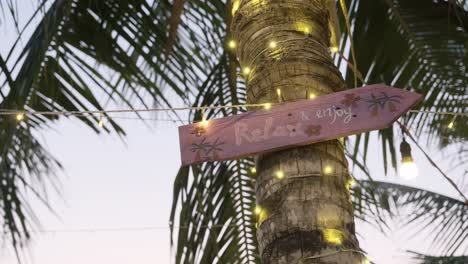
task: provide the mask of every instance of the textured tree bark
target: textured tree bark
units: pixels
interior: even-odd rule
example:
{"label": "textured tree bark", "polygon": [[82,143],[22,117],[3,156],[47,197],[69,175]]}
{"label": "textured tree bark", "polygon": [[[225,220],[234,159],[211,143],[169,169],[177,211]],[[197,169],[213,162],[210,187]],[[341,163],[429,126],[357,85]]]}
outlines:
{"label": "textured tree bark", "polygon": [[[361,263],[363,256],[351,250],[358,250],[359,246],[355,234],[353,210],[347,185],[350,179],[344,152],[343,145],[337,140],[264,155],[257,158],[257,202],[262,209],[260,215],[257,236],[263,263],[331,263],[354,264]],[[345,85],[340,73],[333,63],[329,50],[330,35],[328,25],[330,15],[327,6],[326,0],[242,0],[233,2],[235,14],[231,28],[233,35],[237,42],[237,54],[246,79],[248,103],[263,103],[295,100],[309,98],[312,94],[318,96],[345,89]],[[324,234],[327,229],[337,231],[342,236],[336,239],[343,241],[326,241]],[[279,171],[284,172],[284,178],[274,176]],[[277,89],[281,89],[281,97],[277,93]]]}

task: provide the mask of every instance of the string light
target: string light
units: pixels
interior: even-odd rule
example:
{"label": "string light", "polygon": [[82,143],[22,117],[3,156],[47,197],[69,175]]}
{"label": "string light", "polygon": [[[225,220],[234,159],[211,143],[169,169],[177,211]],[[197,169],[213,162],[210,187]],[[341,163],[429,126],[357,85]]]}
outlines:
{"label": "string light", "polygon": [[406,141],[404,137],[403,140],[400,146],[400,150],[402,158],[402,162],[400,170],[400,177],[406,180],[410,180],[416,178],[418,175],[418,169],[411,154],[411,149],[410,145]]}
{"label": "string light", "polygon": [[371,264],[370,260],[366,257],[363,261],[362,263],[365,264]]}
{"label": "string light", "polygon": [[346,189],[349,191],[352,186],[353,188],[356,184],[356,182],[354,178],[351,178],[346,184]]}
{"label": "string light", "polygon": [[334,47],[330,47],[330,51],[334,53],[338,52],[339,50],[339,48],[335,46]]}
{"label": "string light", "polygon": [[237,47],[237,43],[233,40],[230,40],[228,43],[228,47],[231,49],[235,49]]}
{"label": "string light", "polygon": [[251,170],[250,170],[252,174],[255,174],[257,172],[256,167],[252,167]]}
{"label": "string light", "polygon": [[340,230],[328,228],[323,230],[323,236],[326,241],[332,244],[340,245],[343,241],[343,234]]}
{"label": "string light", "polygon": [[103,125],[103,116],[102,111],[99,115],[99,124],[98,122],[99,127],[101,127],[102,129]]}
{"label": "string light", "polygon": [[280,170],[275,173],[275,174],[277,178],[281,180],[282,179],[284,179],[284,172]]}
{"label": "string light", "polygon": [[305,22],[301,21],[297,22],[296,21],[295,26],[296,30],[301,32],[307,35],[310,34],[311,28],[310,30],[310,26]]}
{"label": "string light", "polygon": [[206,128],[207,126],[208,128],[209,121],[207,119],[205,112],[207,110],[203,109],[202,112],[202,122],[201,120],[200,125]]}
{"label": "string light", "polygon": [[243,70],[243,74],[245,75],[249,75],[251,72],[251,68],[249,67],[244,67]]}
{"label": "string light", "polygon": [[333,168],[329,165],[327,165],[323,168],[325,169],[323,170],[325,174],[329,175],[330,174],[333,172]]}
{"label": "string light", "polygon": [[265,105],[264,103],[264,108],[267,110],[271,109],[272,105],[271,103],[266,103]]}
{"label": "string light", "polygon": [[[118,113],[133,113],[156,112],[169,112],[191,110],[214,109],[242,108],[257,107],[265,107],[266,103],[262,103],[258,104],[248,104],[226,105],[205,106],[191,107],[158,108],[132,109],[115,109],[99,111],[99,110],[71,111],[19,111],[11,109],[0,109],[0,116],[5,115],[18,115],[22,113],[24,116],[29,115],[53,115],[57,116],[61,115],[69,117],[70,116],[82,116],[102,113],[108,115]],[[467,116],[468,118],[468,113],[452,112],[438,112],[432,111],[414,110],[410,110],[407,112],[426,114],[460,116]],[[310,94],[308,98],[313,99],[317,97],[315,94]],[[122,117],[111,117],[114,118],[124,118]],[[267,104],[271,106],[273,104],[269,103]]]}
{"label": "string light", "polygon": [[25,116],[24,113],[19,113],[17,114],[16,115],[16,120],[20,122],[23,121]]}
{"label": "string light", "polygon": [[239,9],[240,5],[240,0],[235,0],[234,2],[233,0],[232,9],[232,15],[234,16],[238,9]]}
{"label": "string light", "polygon": [[312,93],[309,95],[309,99],[313,100],[314,99],[317,97],[316,94]]}
{"label": "string light", "polygon": [[448,125],[447,127],[450,129],[452,129],[454,127],[455,121],[457,117],[457,115],[455,115],[452,120]]}
{"label": "string light", "polygon": [[261,207],[257,205],[258,206],[256,206],[254,211],[256,215],[260,215],[262,211],[262,208]]}
{"label": "string light", "polygon": [[277,42],[275,41],[270,41],[269,43],[269,47],[272,49],[276,48],[277,46]]}

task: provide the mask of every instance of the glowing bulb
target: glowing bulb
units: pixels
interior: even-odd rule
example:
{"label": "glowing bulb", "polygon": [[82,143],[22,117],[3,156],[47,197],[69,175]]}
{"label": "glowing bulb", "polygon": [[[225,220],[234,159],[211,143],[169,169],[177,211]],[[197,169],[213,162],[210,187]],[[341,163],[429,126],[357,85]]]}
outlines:
{"label": "glowing bulb", "polygon": [[251,171],[252,174],[255,174],[257,171],[255,167],[252,167],[250,171]]}
{"label": "glowing bulb", "polygon": [[21,121],[24,120],[24,113],[18,113],[16,116],[17,121]]}
{"label": "glowing bulb", "polygon": [[269,43],[269,47],[272,49],[276,48],[277,46],[277,42],[276,41],[272,41]]}
{"label": "glowing bulb", "polygon": [[339,51],[338,47],[334,46],[336,47],[330,47],[330,51],[334,53],[338,52]]}
{"label": "glowing bulb", "polygon": [[234,15],[236,13],[240,6],[240,0],[235,0],[232,5],[232,15]]}
{"label": "glowing bulb", "polygon": [[400,150],[402,158],[402,162],[400,170],[400,177],[406,180],[410,180],[416,178],[418,174],[418,169],[411,154],[411,148],[410,146],[406,141],[404,137],[403,140],[401,144],[400,145]]}
{"label": "glowing bulb", "polygon": [[403,161],[400,170],[400,174],[399,174],[401,178],[407,180],[411,180],[417,177],[418,175],[418,169],[415,163],[411,160],[412,161]]}
{"label": "glowing bulb", "polygon": [[331,166],[327,165],[326,167],[325,165],[323,172],[324,170],[325,175],[326,173],[327,175],[332,173],[333,172],[333,168]]}
{"label": "glowing bulb", "polygon": [[448,124],[448,128],[451,129],[454,127],[454,122],[453,121]]}
{"label": "glowing bulb", "polygon": [[313,100],[314,99],[317,97],[316,94],[312,93],[309,95],[309,99]]}
{"label": "glowing bulb", "polygon": [[278,87],[277,92],[278,97],[281,97],[281,88],[280,90]]}
{"label": "glowing bulb", "polygon": [[346,189],[349,191],[352,186],[353,188],[356,184],[356,181],[352,178],[347,182],[346,187]]}
{"label": "glowing bulb", "polygon": [[248,75],[252,72],[251,71],[250,67],[247,67],[243,68],[243,71],[244,75]]}
{"label": "glowing bulb", "polygon": [[104,114],[100,113],[99,122],[98,123],[99,127],[101,127],[102,129],[103,125],[103,115]]}
{"label": "glowing bulb", "polygon": [[371,263],[369,259],[366,257],[363,261],[362,263],[365,264],[370,264]]}
{"label": "glowing bulb", "polygon": [[284,172],[280,170],[276,172],[276,177],[281,180],[282,179],[284,178]]}
{"label": "glowing bulb", "polygon": [[256,206],[254,211],[256,215],[260,215],[262,211],[262,208],[261,207],[257,205],[258,206]]}
{"label": "glowing bulb", "polygon": [[301,32],[308,35],[308,33],[309,35],[311,30],[309,25],[305,22],[296,22],[295,26],[296,30],[300,31]]}
{"label": "glowing bulb", "polygon": [[200,125],[206,128],[209,124],[209,121],[207,119],[205,114],[203,112],[202,117],[202,122],[201,120]]}
{"label": "glowing bulb", "polygon": [[271,103],[266,103],[265,105],[264,103],[264,108],[267,110],[271,109]]}
{"label": "glowing bulb", "polygon": [[228,43],[228,47],[231,49],[235,49],[237,47],[237,43],[233,40],[230,40]]}
{"label": "glowing bulb", "polygon": [[329,243],[338,245],[342,244],[343,240],[343,233],[340,231],[336,229],[324,229],[323,232],[324,239]]}

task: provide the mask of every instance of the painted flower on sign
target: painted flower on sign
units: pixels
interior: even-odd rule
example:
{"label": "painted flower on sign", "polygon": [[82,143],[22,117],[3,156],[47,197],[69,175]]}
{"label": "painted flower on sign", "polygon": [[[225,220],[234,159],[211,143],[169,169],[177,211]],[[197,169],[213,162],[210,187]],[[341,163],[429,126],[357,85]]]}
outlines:
{"label": "painted flower on sign", "polygon": [[316,126],[315,125],[311,125],[310,127],[309,125],[305,131],[305,133],[309,136],[317,136],[321,134],[321,131],[322,127],[320,125]]}
{"label": "painted flower on sign", "polygon": [[357,102],[362,98],[359,96],[354,95],[356,94],[350,93],[351,94],[346,94],[344,95],[344,99],[340,102],[347,107],[357,107]]}

